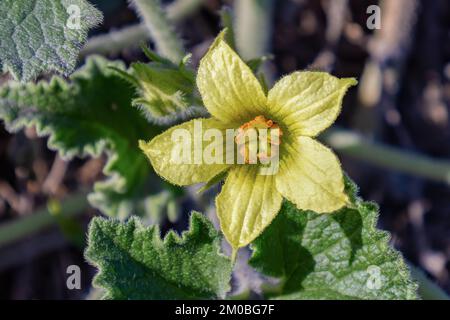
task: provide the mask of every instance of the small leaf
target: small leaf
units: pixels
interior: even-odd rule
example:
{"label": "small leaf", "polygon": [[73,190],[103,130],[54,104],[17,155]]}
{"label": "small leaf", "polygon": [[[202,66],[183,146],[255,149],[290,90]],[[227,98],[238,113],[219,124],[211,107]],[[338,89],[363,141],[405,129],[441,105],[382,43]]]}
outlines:
{"label": "small leaf", "polygon": [[171,61],[161,56],[146,46],[144,42],[141,46],[141,48],[142,50],[145,55],[150,61],[157,62],[164,64],[171,64]]}
{"label": "small leaf", "polygon": [[102,14],[85,0],[33,0],[1,0],[0,5],[0,68],[9,69],[15,78],[24,81],[29,81],[35,78],[42,72],[55,71],[68,76],[75,67],[78,53],[86,38],[88,30],[101,22]]}
{"label": "small leaf", "polygon": [[201,105],[194,93],[195,85],[195,72],[186,66],[190,58],[189,54],[177,65],[174,64],[145,47],[143,47],[143,51],[152,62],[148,63],[132,63],[130,72],[118,71],[122,78],[127,81],[135,87],[137,91],[138,97],[133,100],[132,104],[141,110],[149,122],[164,125],[168,125],[180,120],[186,120],[193,117],[206,116],[207,112]]}
{"label": "small leaf", "polygon": [[95,217],[91,222],[89,234],[89,245],[86,252],[86,256],[89,261],[99,268],[99,272],[94,280],[94,284],[106,290],[106,298],[113,299],[200,299],[224,297],[229,288],[229,283],[232,266],[228,258],[220,253],[220,236],[208,219],[199,213],[193,212],[190,221],[190,228],[179,237],[171,230],[162,241],[158,226],[152,226],[145,229],[136,217],[125,223]]}
{"label": "small leaf", "polygon": [[221,27],[226,30],[225,34],[224,39],[230,47],[231,47],[234,51],[236,47],[235,40],[235,35],[233,26],[234,20],[235,18],[233,14],[233,10],[228,6],[223,6],[219,13],[221,22]]}
{"label": "small leaf", "polygon": [[281,299],[416,299],[416,284],[411,281],[409,272],[400,254],[390,247],[388,233],[375,228],[378,212],[377,205],[357,199],[355,192],[356,186],[348,180],[345,186],[355,208],[345,208],[331,214],[318,214],[311,211],[299,211],[292,203],[285,202],[278,216],[253,244],[253,253],[250,264],[264,274],[281,279],[280,287],[267,293],[267,297]]}
{"label": "small leaf", "polygon": [[200,188],[197,191],[198,194],[205,192],[225,179],[229,171],[225,170],[219,173],[208,181]]}
{"label": "small leaf", "polygon": [[103,152],[107,153],[109,159],[103,170],[108,179],[94,185],[95,192],[89,195],[90,202],[105,213],[123,218],[131,212],[138,214],[144,213],[145,198],[149,196],[149,188],[160,181],[154,174],[154,182],[149,181],[152,173],[145,157],[138,148],[138,140],[142,138],[149,139],[158,133],[159,129],[150,125],[130,103],[134,91],[112,70],[108,66],[125,70],[122,62],[111,62],[99,57],[89,58],[84,67],[73,74],[69,82],[55,76],[50,82],[41,81],[36,84],[21,84],[13,81],[0,88],[0,119],[4,120],[8,130],[13,131],[35,125],[39,135],[49,135],[49,148],[58,150],[60,154],[66,158],[89,155],[97,157]]}
{"label": "small leaf", "polygon": [[245,62],[247,63],[247,64],[254,73],[257,73],[261,67],[264,63],[270,60],[273,60],[273,56],[271,55],[266,55],[258,58],[251,59]]}

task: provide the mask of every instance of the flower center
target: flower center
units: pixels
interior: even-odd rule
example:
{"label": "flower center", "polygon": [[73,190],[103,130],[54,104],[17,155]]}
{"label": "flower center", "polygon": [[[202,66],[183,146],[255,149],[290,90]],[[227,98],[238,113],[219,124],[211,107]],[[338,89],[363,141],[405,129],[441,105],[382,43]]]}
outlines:
{"label": "flower center", "polygon": [[244,162],[248,164],[255,164],[259,162],[265,164],[275,157],[279,156],[279,148],[281,141],[281,137],[283,134],[279,126],[272,120],[268,119],[261,115],[250,121],[245,123],[239,127],[235,140],[238,148],[238,151]]}

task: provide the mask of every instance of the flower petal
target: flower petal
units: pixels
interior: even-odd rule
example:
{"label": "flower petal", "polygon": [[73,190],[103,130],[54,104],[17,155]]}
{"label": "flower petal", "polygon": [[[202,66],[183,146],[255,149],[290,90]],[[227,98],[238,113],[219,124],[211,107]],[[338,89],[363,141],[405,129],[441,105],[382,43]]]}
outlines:
{"label": "flower petal", "polygon": [[[203,137],[203,132],[208,129],[217,129],[221,131],[220,136],[225,137],[223,125],[215,119],[195,119],[176,126],[172,127],[154,138],[149,142],[140,141],[139,145],[149,159],[156,173],[173,184],[178,185],[188,185],[207,181],[231,166],[226,163],[225,152],[226,154],[225,139],[216,142],[222,145],[220,157],[224,160],[221,162],[209,164],[205,161],[203,154],[206,145],[211,145],[217,141],[212,138],[210,142],[197,143],[193,140],[202,141]],[[201,125],[201,132],[197,131]]]}
{"label": "flower petal", "polygon": [[282,197],[275,189],[275,175],[262,175],[258,173],[259,168],[255,165],[239,165],[232,168],[229,173],[221,192],[216,199],[216,207],[222,230],[226,238],[234,249],[245,246],[254,240],[271,222],[280,210],[282,201]]}
{"label": "flower petal", "polygon": [[323,72],[295,72],[278,81],[268,94],[268,106],[270,114],[278,121],[286,126],[288,130],[298,136],[315,136],[328,127],[334,122],[340,112],[343,97],[350,86],[356,85],[357,81],[353,78],[348,78],[340,79]]}
{"label": "flower petal", "polygon": [[320,213],[331,212],[340,209],[348,202],[348,198],[344,191],[344,182],[343,175],[339,161],[332,151],[323,145],[311,138],[307,137],[298,137],[295,142],[285,141],[282,151],[283,155],[280,161],[280,167],[279,172],[276,177],[276,188],[284,197],[295,204],[299,209],[306,210],[311,210]]}
{"label": "flower petal", "polygon": [[212,116],[224,122],[243,122],[262,114],[266,107],[266,103],[267,99],[260,84],[250,69],[228,45],[223,39],[224,31],[217,38],[207,53],[202,59],[199,66],[197,78],[197,84],[204,104]]}

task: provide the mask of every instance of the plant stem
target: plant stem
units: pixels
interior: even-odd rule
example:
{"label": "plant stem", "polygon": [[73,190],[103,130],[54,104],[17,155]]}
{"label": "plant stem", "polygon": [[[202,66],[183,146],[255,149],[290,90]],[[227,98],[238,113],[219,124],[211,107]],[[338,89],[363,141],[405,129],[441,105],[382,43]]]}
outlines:
{"label": "plant stem", "polygon": [[171,22],[178,22],[188,16],[192,14],[203,4],[205,0],[176,0],[166,7],[166,11],[167,17]]}
{"label": "plant stem", "polygon": [[[270,47],[272,35],[272,19],[274,0],[242,0],[234,2],[235,17],[234,26],[236,48],[240,55],[247,61],[256,58],[267,56],[271,49]],[[268,67],[266,62],[262,64],[261,70],[257,75],[261,83],[270,85],[274,82],[274,78],[273,74]]]}
{"label": "plant stem", "polygon": [[221,22],[221,26],[222,28],[226,28],[228,29],[226,35],[225,34],[225,39],[229,46],[235,50],[236,50],[236,47],[235,38],[233,25],[234,19],[232,10],[228,7],[226,6],[221,9],[220,14]]}
{"label": "plant stem", "polygon": [[179,63],[185,55],[185,51],[180,38],[178,37],[170,24],[166,14],[163,9],[159,0],[130,0],[133,6],[143,21],[153,40],[159,53],[175,63]]}
{"label": "plant stem", "polygon": [[273,0],[247,0],[243,1],[234,1],[235,11],[235,23],[236,45],[241,56],[246,60],[260,57],[266,54],[269,49],[269,46],[272,33],[272,22]]}
{"label": "plant stem", "polygon": [[[88,41],[82,50],[80,56],[84,57],[90,54],[96,53],[105,55],[109,54],[112,55],[120,53],[123,50],[127,48],[136,48],[143,42],[151,38],[151,36],[147,30],[146,24],[136,24],[118,30],[92,37]],[[173,23],[179,22],[194,12],[200,7],[204,0],[177,0],[166,7],[166,12],[168,20]]]}
{"label": "plant stem", "polygon": [[233,246],[232,250],[231,257],[230,256],[231,262],[234,265],[236,261],[237,255],[239,249],[238,248],[234,248]]}
{"label": "plant stem", "polygon": [[399,150],[393,147],[372,142],[364,138],[360,135],[347,130],[339,129],[330,129],[321,136],[322,140],[338,152],[345,155],[358,159],[377,166],[395,170],[433,180],[450,184],[450,161],[437,160],[426,156],[410,152]]}
{"label": "plant stem", "polygon": [[[28,216],[4,223],[0,227],[0,247],[2,247],[32,234],[34,234],[58,222],[58,218],[51,214],[49,210],[46,208],[37,211]],[[61,208],[60,217],[74,217],[83,213],[88,206],[88,204],[85,193],[79,193],[71,196],[61,203]]]}
{"label": "plant stem", "polygon": [[81,51],[79,56],[85,57],[91,54],[114,55],[120,53],[124,49],[138,47],[140,43],[148,39],[149,35],[145,25],[141,24],[137,24],[115,31],[113,31],[90,38]]}
{"label": "plant stem", "polygon": [[416,267],[409,263],[409,268],[412,276],[419,284],[418,292],[421,298],[425,300],[450,300],[450,297],[437,285],[428,278],[420,269]]}

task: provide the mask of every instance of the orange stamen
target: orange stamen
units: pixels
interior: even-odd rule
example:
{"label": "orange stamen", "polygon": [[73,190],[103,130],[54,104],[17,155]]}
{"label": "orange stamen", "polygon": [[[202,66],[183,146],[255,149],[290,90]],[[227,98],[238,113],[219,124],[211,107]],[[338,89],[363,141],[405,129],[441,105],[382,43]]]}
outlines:
{"label": "orange stamen", "polygon": [[[248,164],[250,163],[253,164],[258,160],[265,160],[273,157],[277,155],[272,152],[275,149],[271,147],[275,145],[280,145],[281,141],[281,137],[283,134],[279,126],[272,119],[267,119],[261,115],[245,123],[239,127],[238,132],[235,138],[235,141],[238,146],[238,150],[240,155],[244,158],[244,162]],[[248,136],[247,133],[251,129],[256,129],[256,138],[259,139],[258,129],[268,129],[267,144],[259,145],[259,140],[255,141],[251,141],[251,136]],[[257,159],[250,159],[250,143],[254,148],[257,144],[257,150],[255,155]],[[277,129],[276,139],[272,139],[272,135],[269,131]],[[267,150],[259,150],[262,146],[262,149],[266,149],[265,146],[267,146]]]}

